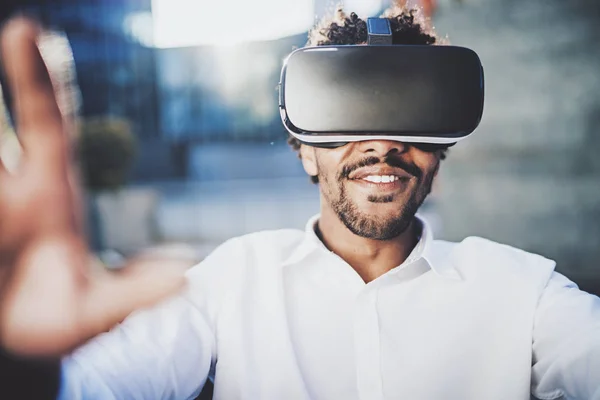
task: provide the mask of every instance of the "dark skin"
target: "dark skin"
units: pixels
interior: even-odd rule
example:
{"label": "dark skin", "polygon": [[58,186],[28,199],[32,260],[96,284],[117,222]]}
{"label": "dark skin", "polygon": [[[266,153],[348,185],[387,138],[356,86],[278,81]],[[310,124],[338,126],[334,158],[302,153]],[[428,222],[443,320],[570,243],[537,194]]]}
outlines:
{"label": "dark skin", "polygon": [[171,260],[136,260],[123,273],[113,274],[106,272],[97,275],[90,273],[91,256],[88,252],[82,226],[82,213],[76,169],[72,161],[70,137],[75,126],[62,115],[57,102],[54,85],[37,45],[41,29],[34,21],[18,17],[3,27],[0,38],[3,65],[13,97],[18,134],[23,150],[23,157],[17,170],[10,172],[0,163],[0,347],[13,355],[57,359],[96,335],[108,330],[136,309],[149,306],[182,289],[185,283],[184,273],[186,264]]}
{"label": "dark skin", "polygon": [[[326,247],[346,261],[366,283],[370,282],[403,263],[418,242],[418,231],[414,222],[414,214],[431,190],[431,185],[438,171],[443,150],[427,152],[399,141],[377,140],[355,142],[333,149],[317,148],[304,145],[300,149],[304,169],[310,175],[319,177],[321,200],[321,217],[319,221],[319,233]],[[382,182],[371,182],[379,180],[378,175],[394,178],[382,178]]]}

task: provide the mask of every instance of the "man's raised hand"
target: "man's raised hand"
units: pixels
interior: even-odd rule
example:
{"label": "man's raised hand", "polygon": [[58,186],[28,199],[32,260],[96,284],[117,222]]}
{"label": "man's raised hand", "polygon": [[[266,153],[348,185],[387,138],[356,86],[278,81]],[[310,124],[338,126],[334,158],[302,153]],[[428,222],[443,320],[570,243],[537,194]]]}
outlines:
{"label": "man's raised hand", "polygon": [[19,355],[46,357],[57,357],[68,352],[92,337],[109,329],[137,308],[148,306],[180,290],[184,284],[184,265],[173,261],[149,260],[134,262],[122,272],[90,276],[90,259],[81,223],[82,212],[79,200],[75,169],[72,160],[70,125],[61,113],[49,73],[38,46],[41,29],[34,21],[20,17],[7,22],[1,33],[1,57],[13,101],[13,111],[23,154],[17,169],[9,173],[0,161],[0,344],[7,350]]}

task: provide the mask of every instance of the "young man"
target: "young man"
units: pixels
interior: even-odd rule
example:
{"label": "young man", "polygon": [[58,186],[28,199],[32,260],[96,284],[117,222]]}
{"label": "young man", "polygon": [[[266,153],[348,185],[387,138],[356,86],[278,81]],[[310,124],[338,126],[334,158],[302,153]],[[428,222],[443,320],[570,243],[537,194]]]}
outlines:
{"label": "young man", "polygon": [[[476,237],[456,244],[434,240],[426,222],[414,215],[429,193],[446,149],[387,140],[353,142],[333,149],[312,147],[291,141],[299,151],[306,172],[320,185],[321,212],[307,223],[306,231],[288,230],[256,233],[227,241],[187,274],[188,286],[185,293],[154,308],[132,314],[111,332],[98,336],[63,360],[61,399],[195,398],[208,376],[214,381],[216,399],[529,399],[531,394],[542,399],[600,399],[600,299],[583,292],[555,270],[553,261]],[[323,24],[312,33],[309,44],[363,44],[366,39],[366,24],[356,16],[338,13],[336,22]],[[437,39],[420,24],[412,12],[389,11],[394,44],[434,44]],[[68,325],[87,328],[87,335],[101,329],[89,322]],[[64,341],[73,345],[81,342],[82,334]],[[19,339],[7,342],[18,348]]]}

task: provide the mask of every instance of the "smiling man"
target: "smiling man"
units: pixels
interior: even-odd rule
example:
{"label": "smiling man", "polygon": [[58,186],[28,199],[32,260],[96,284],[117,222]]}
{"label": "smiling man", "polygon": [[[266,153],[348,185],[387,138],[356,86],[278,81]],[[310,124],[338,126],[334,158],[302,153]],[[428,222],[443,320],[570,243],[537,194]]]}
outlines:
{"label": "smiling man", "polygon": [[414,216],[431,190],[433,181],[439,167],[442,150],[427,152],[401,142],[380,140],[353,142],[335,149],[321,149],[304,145],[300,149],[303,165],[309,175],[318,177],[321,196],[321,215],[315,227],[321,239],[330,250],[337,254],[344,255],[344,259],[353,267],[365,282],[370,282],[404,261],[416,243],[422,226]]}
{"label": "smiling man", "polygon": [[[456,243],[435,240],[427,223],[415,214],[429,193],[448,145],[410,143],[397,140],[360,140],[327,147],[302,143],[295,138],[289,141],[298,151],[306,171],[320,187],[321,212],[307,223],[305,231],[289,230],[260,232],[227,241],[187,274],[188,286],[185,293],[159,306],[132,314],[123,323],[85,344],[62,361],[61,399],[190,399],[196,397],[209,377],[214,383],[215,399],[500,399],[600,399],[600,299],[581,291],[566,278],[554,271],[555,263],[537,255],[475,237]],[[364,44],[367,39],[367,24],[355,15],[338,12],[333,21],[326,21],[313,31],[309,45]],[[394,9],[384,15],[389,19],[394,44],[431,45],[438,39],[425,29],[413,12]],[[96,325],[89,321],[75,325],[84,328]],[[81,342],[75,338],[62,339],[73,344]]]}

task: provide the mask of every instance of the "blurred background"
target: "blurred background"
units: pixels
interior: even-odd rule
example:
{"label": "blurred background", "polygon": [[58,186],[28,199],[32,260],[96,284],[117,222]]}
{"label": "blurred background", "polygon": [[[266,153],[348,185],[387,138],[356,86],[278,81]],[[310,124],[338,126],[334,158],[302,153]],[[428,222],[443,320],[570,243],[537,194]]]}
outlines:
{"label": "blurred background", "polygon": [[[80,147],[89,191],[87,201],[91,243],[107,264],[118,264],[121,257],[143,251],[169,252],[199,260],[220,243],[233,236],[264,229],[304,227],[307,219],[318,211],[318,188],[311,184],[294,152],[286,144],[287,136],[278,113],[276,88],[283,60],[290,51],[305,44],[309,28],[336,5],[330,0],[1,0],[0,19],[20,9],[32,12],[51,26],[64,32],[72,47],[80,93],[82,138]],[[434,193],[421,212],[430,219],[439,238],[458,240],[475,234],[555,258],[561,271],[586,290],[600,294],[600,12],[599,0],[427,0],[438,34],[448,36],[452,44],[470,47],[479,53],[486,72],[486,104],[482,123],[472,138],[452,148],[439,177]],[[345,0],[345,9],[365,17],[379,15],[391,0]]]}

